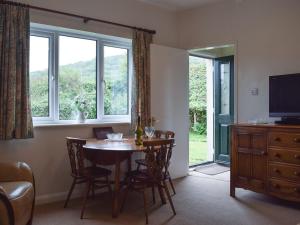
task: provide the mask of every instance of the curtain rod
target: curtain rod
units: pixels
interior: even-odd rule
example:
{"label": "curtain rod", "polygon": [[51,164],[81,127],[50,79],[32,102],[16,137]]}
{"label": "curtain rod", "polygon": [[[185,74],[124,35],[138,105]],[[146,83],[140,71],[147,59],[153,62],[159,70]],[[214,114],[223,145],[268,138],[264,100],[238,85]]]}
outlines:
{"label": "curtain rod", "polygon": [[4,4],[17,5],[27,7],[31,9],[42,11],[44,11],[52,13],[59,14],[72,17],[83,19],[83,22],[86,23],[89,21],[93,21],[103,23],[127,28],[134,29],[146,32],[153,34],[157,33],[156,32],[155,30],[151,30],[143,28],[131,26],[129,25],[119,23],[108,21],[95,18],[83,16],[76,14],[68,13],[66,12],[49,9],[36,6],[25,4],[17,2],[10,1],[0,0],[0,4]]}

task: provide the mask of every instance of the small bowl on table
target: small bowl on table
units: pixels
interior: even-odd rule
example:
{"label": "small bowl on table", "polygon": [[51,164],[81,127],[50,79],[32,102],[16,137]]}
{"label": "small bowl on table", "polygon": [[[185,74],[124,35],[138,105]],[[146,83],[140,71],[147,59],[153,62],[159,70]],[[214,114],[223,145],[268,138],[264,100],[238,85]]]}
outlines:
{"label": "small bowl on table", "polygon": [[111,141],[122,141],[123,139],[123,133],[108,133],[107,136],[108,140]]}

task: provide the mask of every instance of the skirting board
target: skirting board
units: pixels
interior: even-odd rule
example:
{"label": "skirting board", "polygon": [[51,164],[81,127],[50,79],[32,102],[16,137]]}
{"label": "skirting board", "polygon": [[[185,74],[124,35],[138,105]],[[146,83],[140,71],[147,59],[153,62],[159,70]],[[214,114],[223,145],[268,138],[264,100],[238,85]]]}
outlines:
{"label": "skirting board", "polygon": [[[36,199],[35,204],[37,205],[41,205],[56,202],[62,201],[66,200],[68,192],[61,192],[59,193],[54,193],[50,194],[42,195],[37,196]],[[78,190],[74,190],[72,194],[71,199],[73,199],[81,197],[83,194],[82,190],[76,189]]]}

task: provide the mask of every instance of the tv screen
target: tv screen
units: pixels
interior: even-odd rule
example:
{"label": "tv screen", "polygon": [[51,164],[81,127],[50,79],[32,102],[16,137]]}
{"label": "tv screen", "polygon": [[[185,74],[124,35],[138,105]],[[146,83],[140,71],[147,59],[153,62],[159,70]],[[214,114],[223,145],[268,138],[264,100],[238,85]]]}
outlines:
{"label": "tv screen", "polygon": [[300,117],[300,73],[298,74],[281,75],[275,76],[269,76],[269,114],[271,117]]}

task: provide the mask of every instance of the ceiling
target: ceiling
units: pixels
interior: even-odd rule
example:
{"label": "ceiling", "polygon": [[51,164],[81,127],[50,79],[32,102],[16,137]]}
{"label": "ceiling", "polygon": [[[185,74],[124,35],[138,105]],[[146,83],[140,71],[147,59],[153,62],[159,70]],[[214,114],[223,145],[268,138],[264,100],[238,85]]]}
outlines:
{"label": "ceiling", "polygon": [[156,5],[160,7],[174,11],[179,11],[192,8],[194,7],[201,6],[207,4],[211,4],[220,1],[224,1],[222,0],[137,0],[148,4]]}

